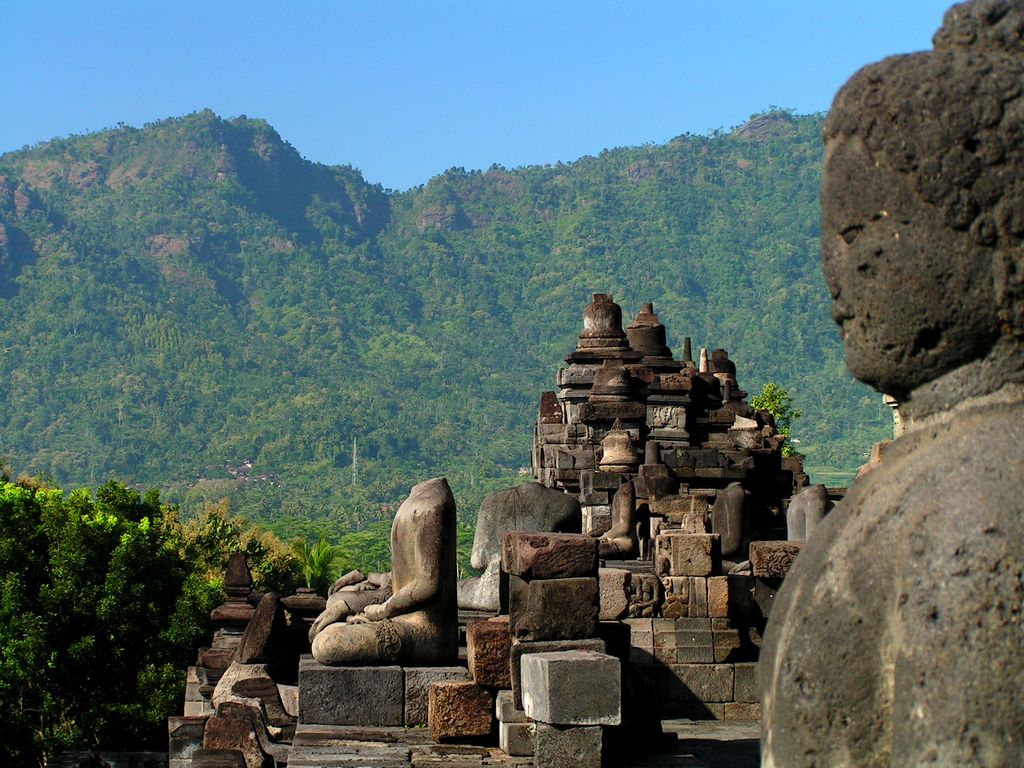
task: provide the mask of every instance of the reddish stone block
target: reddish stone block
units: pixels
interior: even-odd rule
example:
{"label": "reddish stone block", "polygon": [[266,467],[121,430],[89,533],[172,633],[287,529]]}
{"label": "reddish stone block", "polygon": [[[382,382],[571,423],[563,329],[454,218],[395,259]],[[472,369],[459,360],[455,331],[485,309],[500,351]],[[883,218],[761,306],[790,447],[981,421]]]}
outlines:
{"label": "reddish stone block", "polygon": [[467,658],[468,667],[474,682],[479,685],[489,687],[507,689],[511,687],[510,661],[511,653],[511,638],[508,617],[504,616],[497,619],[471,622],[466,626]]}
{"label": "reddish stone block", "polygon": [[598,539],[580,534],[563,534],[510,531],[503,531],[501,535],[501,560],[502,570],[509,574],[527,580],[584,577],[596,577],[598,565]]}
{"label": "reddish stone block", "polygon": [[468,737],[485,736],[490,734],[493,714],[493,700],[490,693],[483,688],[469,681],[446,681],[432,684],[429,689],[428,698],[428,720],[430,735],[434,741],[439,741]]}
{"label": "reddish stone block", "polygon": [[729,580],[727,576],[717,576],[707,579],[708,611],[709,616],[713,618],[728,618],[729,614]]}

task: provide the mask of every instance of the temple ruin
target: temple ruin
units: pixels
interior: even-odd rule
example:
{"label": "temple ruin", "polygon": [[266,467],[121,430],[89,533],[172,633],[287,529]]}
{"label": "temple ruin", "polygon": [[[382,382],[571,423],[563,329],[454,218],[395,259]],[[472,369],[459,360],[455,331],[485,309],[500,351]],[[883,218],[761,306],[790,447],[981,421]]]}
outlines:
{"label": "temple ruin", "polygon": [[777,591],[807,532],[820,522],[832,503],[827,488],[809,487],[799,457],[783,457],[771,415],[751,410],[725,350],[702,351],[694,362],[688,338],[677,361],[650,303],[623,330],[621,310],[607,294],[596,294],[586,307],[579,343],[557,375],[558,390],[541,395],[532,453],[534,481],[489,495],[480,507],[472,560],[481,575],[460,584],[455,616],[453,497],[441,477],[415,486],[400,509],[392,530],[392,575],[348,573],[335,584],[328,599],[304,593],[287,598],[252,594],[243,561],[233,560],[226,579],[228,602],[214,612],[218,633],[192,669],[184,716],[171,720],[171,768],[359,765],[530,765],[538,768],[628,765],[646,750],[671,747],[672,735],[661,728],[673,718],[757,721],[757,661],[763,631]]}

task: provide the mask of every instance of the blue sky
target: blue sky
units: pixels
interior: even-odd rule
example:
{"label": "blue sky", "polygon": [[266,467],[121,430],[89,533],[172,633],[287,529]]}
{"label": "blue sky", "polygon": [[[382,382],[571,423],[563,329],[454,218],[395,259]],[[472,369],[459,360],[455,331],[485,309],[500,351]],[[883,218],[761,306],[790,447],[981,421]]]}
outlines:
{"label": "blue sky", "polygon": [[4,115],[0,122],[0,152],[64,135],[89,132],[124,123],[135,126],[209,107],[225,118],[242,114],[266,119],[308,160],[359,167],[369,181],[400,190],[421,183],[450,167],[481,168],[565,161],[609,147],[665,141],[677,135],[732,127],[772,105],[806,113],[826,110],[837,88],[860,66],[890,54],[927,49],[949,1],[909,0],[695,2],[482,0],[289,2],[185,0],[100,2],[96,1],[0,0]]}

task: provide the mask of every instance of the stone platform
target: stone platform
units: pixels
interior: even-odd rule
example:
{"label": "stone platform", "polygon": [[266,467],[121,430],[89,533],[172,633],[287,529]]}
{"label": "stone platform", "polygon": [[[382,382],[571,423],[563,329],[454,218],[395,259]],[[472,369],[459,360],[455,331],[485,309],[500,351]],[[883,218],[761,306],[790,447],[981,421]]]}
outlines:
{"label": "stone platform", "polygon": [[[534,766],[533,759],[528,757],[509,757],[494,746],[480,746],[464,744],[435,744],[425,728],[374,728],[350,726],[321,726],[299,725],[287,763],[289,768],[345,768],[349,767],[384,768],[412,766],[432,766],[452,768],[482,768],[486,766]],[[667,737],[664,745],[648,754],[624,758],[611,763],[626,768],[755,768],[759,765],[758,724],[709,721],[667,720],[661,723]]]}

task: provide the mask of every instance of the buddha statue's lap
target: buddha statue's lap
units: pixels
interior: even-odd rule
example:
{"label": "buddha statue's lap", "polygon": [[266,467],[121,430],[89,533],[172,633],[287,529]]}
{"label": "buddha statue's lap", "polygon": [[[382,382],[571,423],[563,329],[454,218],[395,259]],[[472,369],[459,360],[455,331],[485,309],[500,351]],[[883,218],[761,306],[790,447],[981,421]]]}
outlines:
{"label": "buddha statue's lap", "polygon": [[[455,542],[455,504],[448,484],[442,477],[416,485],[396,513],[391,533],[392,569],[389,587],[383,578],[370,589],[360,591],[358,582],[342,585],[331,597],[328,607],[314,625],[311,635],[314,659],[330,665],[392,663],[434,664],[451,662],[457,655],[457,630]],[[358,613],[349,610],[354,605],[362,605]]]}

